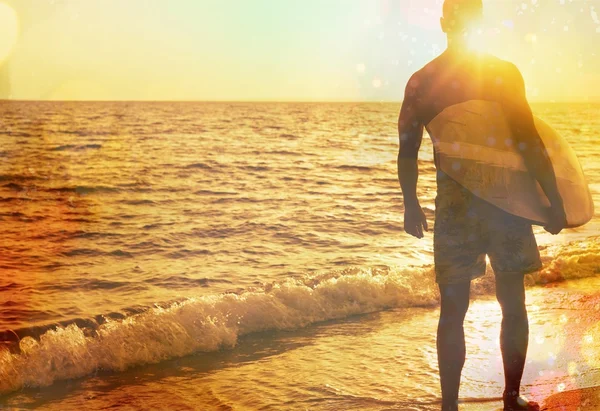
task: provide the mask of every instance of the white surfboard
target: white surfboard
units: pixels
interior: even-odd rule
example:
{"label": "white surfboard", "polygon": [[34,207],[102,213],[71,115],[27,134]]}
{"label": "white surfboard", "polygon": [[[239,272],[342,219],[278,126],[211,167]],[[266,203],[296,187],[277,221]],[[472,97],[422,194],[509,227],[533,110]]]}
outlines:
{"label": "white surfboard", "polygon": [[[432,139],[440,169],[477,196],[512,214],[528,219],[537,224],[544,225],[549,221],[549,202],[538,183],[529,172],[520,151],[519,144],[513,137],[502,106],[498,103],[480,100],[472,100],[467,102],[448,107],[426,126],[428,132]],[[534,116],[535,126],[547,150],[556,175],[559,192],[563,200],[568,227],[576,227],[585,224],[593,217],[594,207],[591,195],[582,169],[574,152],[566,141],[544,121]]]}

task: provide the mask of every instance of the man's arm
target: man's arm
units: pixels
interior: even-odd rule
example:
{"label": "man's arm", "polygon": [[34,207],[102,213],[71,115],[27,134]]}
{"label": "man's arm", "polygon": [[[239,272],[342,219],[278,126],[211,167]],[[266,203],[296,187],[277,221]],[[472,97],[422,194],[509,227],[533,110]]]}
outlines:
{"label": "man's arm", "polygon": [[551,222],[546,229],[552,233],[558,233],[566,224],[563,202],[557,187],[556,177],[544,145],[535,126],[532,111],[527,101],[523,77],[516,66],[511,65],[513,72],[511,76],[515,85],[514,89],[507,91],[512,94],[507,98],[506,106],[512,130],[516,138],[519,149],[523,156],[527,167],[539,183],[550,202],[552,211]]}
{"label": "man's arm", "polygon": [[404,231],[418,238],[423,238],[423,229],[428,230],[427,222],[418,200],[416,189],[418,177],[418,152],[423,138],[423,125],[419,119],[417,107],[418,89],[418,77],[414,74],[407,84],[404,99],[398,120],[399,145],[398,164],[398,177],[403,196],[405,212],[404,221]]}

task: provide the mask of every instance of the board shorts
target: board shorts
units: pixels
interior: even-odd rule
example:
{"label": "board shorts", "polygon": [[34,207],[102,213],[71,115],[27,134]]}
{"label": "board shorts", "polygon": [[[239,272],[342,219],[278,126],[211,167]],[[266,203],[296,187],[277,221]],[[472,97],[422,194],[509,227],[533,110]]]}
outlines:
{"label": "board shorts", "polygon": [[439,284],[454,284],[468,281],[486,275],[486,253],[496,277],[524,274],[537,271],[543,267],[531,223],[527,220],[508,213],[477,197],[443,172],[437,170],[437,189],[434,231],[434,254],[436,281]]}

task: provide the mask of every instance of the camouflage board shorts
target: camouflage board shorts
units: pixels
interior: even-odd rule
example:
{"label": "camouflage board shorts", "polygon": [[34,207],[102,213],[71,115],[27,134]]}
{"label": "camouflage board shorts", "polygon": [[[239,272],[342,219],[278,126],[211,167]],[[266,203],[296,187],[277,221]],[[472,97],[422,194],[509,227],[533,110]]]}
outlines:
{"label": "camouflage board shorts", "polygon": [[468,281],[484,275],[486,270],[486,253],[489,257],[490,263],[496,276],[523,274],[539,270],[542,266],[539,252],[531,224],[526,220],[508,213],[480,199],[442,172],[438,170],[437,179],[438,190],[435,201],[434,252],[436,282],[442,284],[452,284]]}

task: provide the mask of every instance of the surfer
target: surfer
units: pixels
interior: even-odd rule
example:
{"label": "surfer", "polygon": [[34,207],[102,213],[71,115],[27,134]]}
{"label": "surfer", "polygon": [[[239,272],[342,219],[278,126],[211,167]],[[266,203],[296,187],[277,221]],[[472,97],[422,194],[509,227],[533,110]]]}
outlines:
{"label": "surfer", "polygon": [[[520,397],[520,385],[525,363],[529,330],[525,299],[524,276],[543,267],[530,221],[510,214],[478,198],[440,170],[436,157],[437,189],[434,230],[434,251],[435,273],[441,296],[441,309],[437,335],[437,346],[442,395],[442,411],[457,410],[460,378],[466,355],[463,323],[469,304],[470,280],[485,275],[487,254],[496,277],[496,293],[503,315],[500,340],[505,378],[504,410],[538,410],[539,406]],[[558,234],[567,224],[561,197],[558,192],[555,175],[535,126],[532,113],[526,98],[524,82],[521,74],[515,65],[492,56],[469,50],[467,35],[473,24],[481,19],[483,12],[482,0],[445,0],[441,25],[448,38],[448,47],[441,55],[413,74],[408,83],[398,121],[400,144],[398,159],[398,175],[404,199],[404,231],[418,238],[423,238],[423,230],[428,231],[428,223],[416,194],[418,174],[417,158],[425,126],[447,107],[471,100],[486,100],[500,103],[508,118],[514,139],[522,152],[528,169],[539,183],[551,204],[551,218],[545,229],[552,234]]]}

